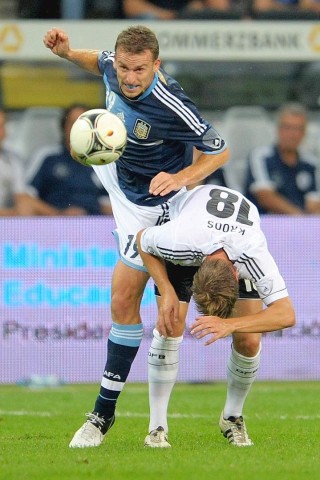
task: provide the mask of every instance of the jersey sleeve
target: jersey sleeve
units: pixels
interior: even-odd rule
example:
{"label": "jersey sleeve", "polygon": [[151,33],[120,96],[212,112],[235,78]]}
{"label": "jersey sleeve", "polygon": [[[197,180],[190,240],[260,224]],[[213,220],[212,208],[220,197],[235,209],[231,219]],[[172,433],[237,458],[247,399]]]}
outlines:
{"label": "jersey sleeve", "polygon": [[185,93],[177,82],[171,83],[164,85],[160,80],[153,92],[155,97],[161,102],[163,107],[169,110],[174,120],[171,124],[172,128],[168,129],[168,138],[177,141],[189,143],[201,151],[208,154],[218,154],[225,150],[227,146],[225,141],[213,125],[201,116],[197,108],[190,98]]}
{"label": "jersey sleeve", "polygon": [[160,226],[149,227],[144,230],[141,236],[141,247],[144,252],[154,255],[161,258],[168,259],[167,256],[170,255],[170,250],[172,253],[172,244],[171,240],[173,232],[172,225],[173,222],[168,222]]}
{"label": "jersey sleeve", "polygon": [[108,61],[111,62],[115,61],[114,60],[114,53],[110,51],[100,51],[98,54],[98,66],[101,73],[104,74],[106,69],[106,65]]}
{"label": "jersey sleeve", "polygon": [[289,296],[285,283],[283,278],[277,269],[276,269],[266,276],[257,282],[255,284],[261,299],[264,303],[267,306],[275,301]]}
{"label": "jersey sleeve", "polygon": [[264,303],[267,306],[276,300],[289,296],[284,279],[283,278],[273,257],[269,251],[264,236],[260,232],[260,240],[258,236],[256,237],[252,231],[252,248],[247,248],[241,256],[237,260],[237,264],[240,278],[250,278],[256,287],[260,298]]}

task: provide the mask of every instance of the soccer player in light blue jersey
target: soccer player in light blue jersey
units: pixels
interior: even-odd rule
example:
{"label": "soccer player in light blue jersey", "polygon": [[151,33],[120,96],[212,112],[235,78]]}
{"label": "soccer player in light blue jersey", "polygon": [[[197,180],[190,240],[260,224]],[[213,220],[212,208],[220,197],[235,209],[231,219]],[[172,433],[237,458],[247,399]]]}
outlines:
{"label": "soccer player in light blue jersey", "polygon": [[[140,304],[149,275],[137,250],[135,239],[137,232],[144,228],[162,223],[166,217],[170,202],[185,191],[186,187],[201,181],[228,161],[228,147],[212,125],[202,118],[193,102],[188,98],[179,84],[161,69],[158,40],[153,32],[145,26],[135,25],[121,32],[116,41],[115,52],[75,49],[71,48],[68,36],[64,31],[54,28],[44,35],[44,44],[55,54],[94,74],[102,76],[106,91],[106,108],[122,119],[128,131],[128,142],[124,154],[117,162],[93,168],[108,192],[116,225],[115,236],[118,242],[120,258],[113,272],[111,309],[112,317],[112,327],[109,335],[107,358],[100,389],[95,405],[86,422],[75,434],[69,446],[78,448],[99,446],[115,419],[116,402],[123,388],[142,339],[143,331],[140,315]],[[183,334],[179,329],[172,333],[172,345],[179,344]],[[153,397],[162,394],[162,383],[156,383]],[[194,148],[201,152],[196,161],[192,161]],[[172,376],[171,371],[169,382],[171,391]]]}

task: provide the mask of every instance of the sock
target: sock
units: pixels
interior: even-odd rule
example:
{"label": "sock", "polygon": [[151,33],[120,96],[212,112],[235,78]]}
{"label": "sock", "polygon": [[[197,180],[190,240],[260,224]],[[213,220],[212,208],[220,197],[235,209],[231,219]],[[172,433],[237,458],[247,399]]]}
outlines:
{"label": "sock", "polygon": [[224,418],[228,418],[231,416],[237,417],[241,416],[245,400],[254,381],[259,367],[261,346],[257,355],[253,357],[246,357],[240,354],[232,347],[231,354],[228,363],[227,379],[228,381],[226,402],[224,408]]}
{"label": "sock", "polygon": [[94,411],[108,418],[114,415],[117,400],[124,386],[134,360],[139,348],[143,334],[143,327],[141,323],[136,325],[123,325],[112,323],[107,346],[107,360],[101,383],[100,392],[96,400]]}
{"label": "sock", "polygon": [[177,377],[179,366],[179,351],[180,345],[183,339],[183,336],[175,338],[169,337],[167,338],[161,337],[158,331],[154,328],[153,333],[153,339],[149,350],[148,359],[149,400],[150,410],[149,432],[160,426],[164,428],[165,432],[168,432],[167,412],[170,396]]}

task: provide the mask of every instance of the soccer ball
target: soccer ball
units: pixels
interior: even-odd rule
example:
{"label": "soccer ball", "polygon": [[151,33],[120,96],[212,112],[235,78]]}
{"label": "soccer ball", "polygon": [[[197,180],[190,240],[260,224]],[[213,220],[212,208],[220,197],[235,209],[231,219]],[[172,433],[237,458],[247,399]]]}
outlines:
{"label": "soccer ball", "polygon": [[104,109],[92,109],[81,114],[72,126],[70,134],[70,152],[73,159],[86,166],[107,164],[117,160],[123,153],[125,149],[127,141],[127,132],[124,124],[120,118],[114,114]]}

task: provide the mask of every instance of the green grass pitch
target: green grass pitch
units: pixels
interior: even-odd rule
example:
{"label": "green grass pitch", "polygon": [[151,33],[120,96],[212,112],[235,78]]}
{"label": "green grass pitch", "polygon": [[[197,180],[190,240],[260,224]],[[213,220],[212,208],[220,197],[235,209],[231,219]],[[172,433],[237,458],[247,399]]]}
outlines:
{"label": "green grass pitch", "polygon": [[0,386],[0,479],[11,480],[80,480],[84,479],[137,480],[172,479],[211,480],[295,480],[319,478],[320,464],[320,382],[256,382],[247,400],[244,414],[250,436],[255,443],[254,447],[240,448],[229,445],[220,432],[218,426],[218,420],[224,401],[226,388],[224,383],[202,384],[178,384],[173,391],[169,412],[169,439],[172,445],[172,449],[143,449],[143,441],[148,429],[148,400],[147,385],[127,384],[119,399],[116,422],[101,447],[89,449],[69,449],[68,444],[75,430],[79,428],[85,419],[84,413],[91,410],[98,391],[98,385],[67,385],[53,389],[34,389],[18,386]]}

